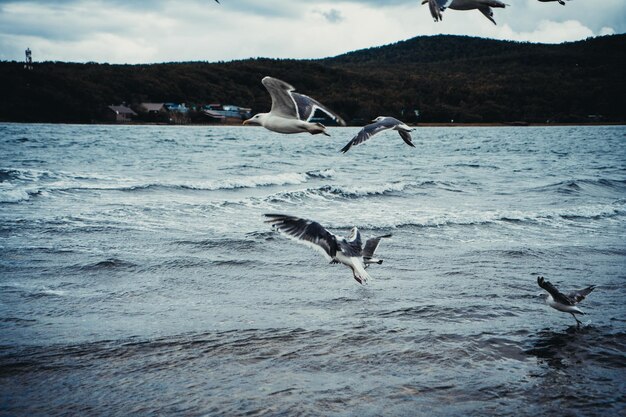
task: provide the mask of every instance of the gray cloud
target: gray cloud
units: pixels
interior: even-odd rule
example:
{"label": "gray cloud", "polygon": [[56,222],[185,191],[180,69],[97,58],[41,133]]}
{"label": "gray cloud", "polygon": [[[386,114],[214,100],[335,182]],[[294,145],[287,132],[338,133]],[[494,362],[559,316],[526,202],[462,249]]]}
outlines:
{"label": "gray cloud", "polygon": [[626,32],[626,2],[622,0],[603,0],[601,4],[586,0],[572,0],[565,6],[533,0],[510,0],[511,6],[493,11],[498,25],[494,26],[476,11],[446,11],[442,22],[433,22],[426,7],[417,0],[345,0],[338,2],[326,0],[222,0],[220,6],[212,0],[157,0],[148,2],[127,0],[61,0],[55,1],[33,0],[0,0],[0,60],[22,59],[24,49],[30,45],[36,59],[132,63],[183,60],[227,60],[261,56],[283,58],[317,58],[397,41],[420,35],[457,34],[505,39],[556,42],[579,39],[600,34]]}
{"label": "gray cloud", "polygon": [[344,20],[344,18],[339,10],[335,9],[331,9],[327,11],[321,11],[320,14],[328,21],[332,23],[338,23]]}

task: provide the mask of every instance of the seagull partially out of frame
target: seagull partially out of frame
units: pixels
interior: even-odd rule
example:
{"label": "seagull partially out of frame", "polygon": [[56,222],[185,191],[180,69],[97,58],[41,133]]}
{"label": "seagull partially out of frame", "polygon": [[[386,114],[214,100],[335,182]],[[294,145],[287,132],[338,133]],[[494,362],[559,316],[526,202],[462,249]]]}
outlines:
{"label": "seagull partially out of frame", "polygon": [[454,10],[478,10],[488,19],[493,23],[497,24],[493,18],[493,13],[492,8],[504,8],[508,5],[498,0],[422,0],[422,4],[428,3],[430,12],[435,22],[443,19],[442,12],[448,8]]}

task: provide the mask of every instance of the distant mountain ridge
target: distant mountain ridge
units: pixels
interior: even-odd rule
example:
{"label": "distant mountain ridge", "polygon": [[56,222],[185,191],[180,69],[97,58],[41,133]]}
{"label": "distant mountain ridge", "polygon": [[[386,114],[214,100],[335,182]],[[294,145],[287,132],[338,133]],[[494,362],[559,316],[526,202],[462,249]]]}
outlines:
{"label": "distant mountain ridge", "polygon": [[264,75],[271,75],[289,82],[301,92],[317,98],[347,119],[359,122],[381,115],[396,116],[408,122],[506,122],[514,121],[546,122],[626,121],[626,84],[623,74],[626,65],[626,35],[614,35],[555,45],[526,43],[459,36],[439,35],[418,37],[388,45],[355,51],[329,58],[314,60],[269,59],[261,58],[216,63],[192,62],[139,65],[82,64],[55,62],[35,63],[33,71],[24,70],[22,62],[0,62],[0,89],[4,98],[0,101],[0,120],[40,122],[99,122],[107,105],[125,102],[132,107],[142,102],[179,102],[189,104],[230,103],[252,108],[255,112],[269,110],[271,100],[259,81]]}

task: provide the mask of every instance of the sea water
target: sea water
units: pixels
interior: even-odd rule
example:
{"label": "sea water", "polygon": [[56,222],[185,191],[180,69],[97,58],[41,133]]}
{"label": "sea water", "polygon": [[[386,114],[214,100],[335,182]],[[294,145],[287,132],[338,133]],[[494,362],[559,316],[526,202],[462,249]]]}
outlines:
{"label": "sea water", "polygon": [[[617,415],[626,411],[626,127],[418,127],[413,133],[416,148],[407,147],[395,131],[384,132],[344,154],[338,152],[360,128],[330,128],[331,137],[277,134],[260,128],[218,127],[0,124],[0,414],[5,415],[337,415]],[[368,268],[372,281],[359,286],[348,267],[331,264],[316,252],[276,233],[264,221],[263,213],[282,213],[315,220],[340,237],[357,225],[364,238],[390,233],[394,236],[383,240],[376,254],[385,262]],[[597,288],[581,303],[583,327],[576,327],[573,317],[544,305],[536,279],[541,275],[564,291],[595,284]]]}

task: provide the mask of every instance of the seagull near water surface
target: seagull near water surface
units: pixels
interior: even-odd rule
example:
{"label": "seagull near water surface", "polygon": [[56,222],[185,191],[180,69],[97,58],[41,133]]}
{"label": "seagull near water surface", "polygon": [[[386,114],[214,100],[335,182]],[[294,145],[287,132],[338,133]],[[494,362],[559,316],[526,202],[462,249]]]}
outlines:
{"label": "seagull near water surface", "polygon": [[374,258],[374,254],[382,238],[390,238],[391,234],[374,237],[367,240],[363,247],[361,235],[357,228],[353,227],[349,236],[344,238],[332,234],[317,222],[310,220],[282,214],[264,214],[269,219],[264,222],[271,224],[274,228],[288,237],[313,248],[317,250],[332,263],[340,263],[352,269],[354,279],[361,284],[365,283],[370,277],[365,268],[372,264],[382,264],[383,260]]}
{"label": "seagull near water surface", "polygon": [[325,135],[330,136],[326,131],[326,127],[320,123],[315,123],[309,122],[318,109],[326,114],[340,125],[345,126],[346,124],[342,118],[316,100],[305,95],[295,92],[295,88],[289,84],[278,79],[267,76],[262,79],[262,83],[268,91],[271,97],[272,101],[271,109],[269,113],[260,113],[244,121],[243,124],[255,124],[260,125],[271,131],[286,134],[302,133],[307,132],[314,135],[321,133]]}
{"label": "seagull near water surface", "polygon": [[442,13],[447,8],[454,10],[472,10],[477,9],[487,18],[493,23],[497,24],[493,18],[493,13],[492,8],[504,8],[508,5],[498,0],[422,0],[422,4],[428,3],[431,14],[435,21],[436,22],[443,19]]}
{"label": "seagull near water surface", "polygon": [[576,318],[575,314],[579,314],[584,315],[585,313],[576,306],[580,302],[585,299],[585,297],[595,289],[595,285],[592,285],[586,288],[572,291],[566,295],[562,293],[548,281],[547,281],[542,277],[538,277],[537,280],[539,286],[548,292],[548,294],[544,294],[546,304],[555,309],[564,312],[570,313],[575,319],[578,326],[582,323]]}
{"label": "seagull near water surface", "polygon": [[414,129],[399,120],[392,117],[380,116],[373,120],[374,123],[367,125],[360,130],[345,147],[341,149],[341,152],[345,153],[353,146],[359,145],[378,133],[390,129],[396,130],[407,145],[414,147],[410,133]]}

